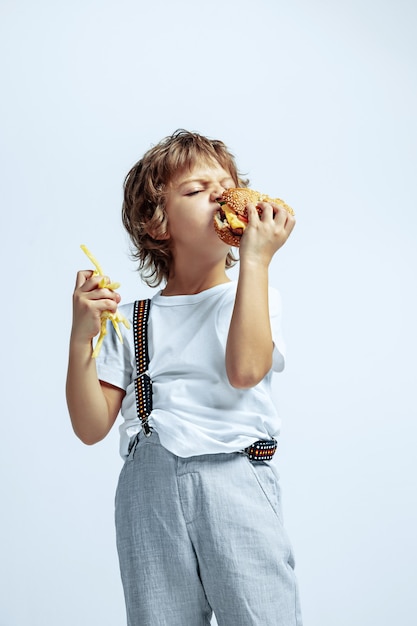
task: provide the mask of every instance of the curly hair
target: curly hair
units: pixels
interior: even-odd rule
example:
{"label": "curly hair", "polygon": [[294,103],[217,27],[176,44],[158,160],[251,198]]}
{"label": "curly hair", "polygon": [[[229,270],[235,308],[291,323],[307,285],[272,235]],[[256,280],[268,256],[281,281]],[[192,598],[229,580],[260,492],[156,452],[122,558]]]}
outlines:
{"label": "curly hair", "polygon": [[[165,206],[167,187],[177,174],[186,168],[192,168],[197,163],[214,161],[229,172],[237,187],[247,186],[248,182],[240,177],[234,157],[222,141],[210,139],[199,134],[179,129],[148,150],[142,158],[131,168],[124,181],[124,199],[122,209],[122,220],[133,245],[132,257],[140,263],[138,268],[144,282],[150,286],[157,286],[162,282],[168,280],[173,259],[170,239],[166,237],[168,222]],[[229,250],[225,265],[227,269],[231,267],[238,261]]]}

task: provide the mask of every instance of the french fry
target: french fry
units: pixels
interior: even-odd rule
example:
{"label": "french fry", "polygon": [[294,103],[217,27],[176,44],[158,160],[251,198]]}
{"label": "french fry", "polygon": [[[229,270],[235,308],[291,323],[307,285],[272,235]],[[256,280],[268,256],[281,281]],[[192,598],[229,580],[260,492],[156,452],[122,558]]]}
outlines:
{"label": "french fry", "polygon": [[[123,343],[123,339],[119,327],[119,323],[123,323],[126,328],[129,329],[130,325],[127,319],[117,310],[115,314],[105,310],[101,315],[101,324],[100,333],[96,344],[92,354],[92,358],[96,358],[100,352],[103,341],[107,333],[107,320],[111,320],[114,329],[121,343]],[[93,276],[103,276],[102,280],[99,283],[99,288],[104,288],[104,287],[113,291],[120,287],[120,283],[114,282],[107,282],[102,269],[96,258],[92,254],[86,246],[82,244],[80,247],[95,267],[93,272]]]}

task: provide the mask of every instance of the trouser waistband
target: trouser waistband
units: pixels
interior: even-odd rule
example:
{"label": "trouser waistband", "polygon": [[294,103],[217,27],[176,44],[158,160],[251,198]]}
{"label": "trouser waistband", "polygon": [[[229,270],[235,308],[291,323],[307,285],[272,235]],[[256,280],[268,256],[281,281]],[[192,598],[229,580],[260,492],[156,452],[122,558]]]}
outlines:
{"label": "trouser waistband", "polygon": [[[273,438],[269,440],[258,440],[242,450],[240,452],[244,454],[252,461],[268,461],[272,459],[277,449],[277,440]],[[129,446],[128,455],[134,447],[136,449],[139,439],[139,433],[134,437],[133,437]],[[144,434],[149,438],[152,434],[153,430],[150,426]]]}

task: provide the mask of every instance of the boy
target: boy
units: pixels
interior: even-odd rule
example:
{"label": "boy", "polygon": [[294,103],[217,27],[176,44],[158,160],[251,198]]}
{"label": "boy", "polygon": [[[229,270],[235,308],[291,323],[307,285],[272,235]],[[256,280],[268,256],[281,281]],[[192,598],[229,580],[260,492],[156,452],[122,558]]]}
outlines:
{"label": "boy", "polygon": [[[235,261],[227,245],[217,235],[212,225],[218,199],[226,188],[244,186],[233,157],[223,143],[181,129],[149,150],[127,175],[124,187],[123,222],[131,238],[144,280],[151,285],[164,285],[152,299],[147,330],[153,409],[142,425],[136,406],[135,381],[139,373],[132,330],[122,329],[124,341],[122,345],[110,328],[97,362],[91,358],[93,337],[99,332],[102,311],[116,312],[120,295],[99,285],[100,279],[88,271],[78,272],[73,301],[73,316],[67,384],[67,400],[74,431],[84,443],[93,444],[106,436],[121,409],[124,420],[121,430],[121,453],[124,460],[116,495],[116,537],[129,626],[208,626],[214,610],[219,626],[301,626],[291,548],[282,525],[278,479],[273,462],[254,460],[249,453],[254,442],[273,441],[279,430],[279,419],[270,397],[272,370],[281,371],[284,365],[279,328],[280,309],[278,293],[268,287],[268,267],[275,252],[285,243],[295,224],[294,218],[276,204],[260,203],[261,218],[253,205],[247,205],[249,222],[241,240],[239,278],[233,283],[225,271]],[[132,325],[135,307],[130,303],[120,309]]]}

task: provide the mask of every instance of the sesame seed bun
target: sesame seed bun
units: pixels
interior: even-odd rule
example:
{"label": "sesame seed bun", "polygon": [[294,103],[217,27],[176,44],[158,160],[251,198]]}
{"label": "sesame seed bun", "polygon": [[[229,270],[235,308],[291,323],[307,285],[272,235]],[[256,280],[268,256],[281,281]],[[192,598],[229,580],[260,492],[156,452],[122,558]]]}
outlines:
{"label": "sesame seed bun", "polygon": [[[241,238],[248,222],[246,205],[249,203],[256,205],[260,202],[274,203],[285,209],[289,214],[294,215],[293,209],[282,200],[278,198],[271,198],[254,190],[247,188],[231,188],[224,191],[219,202],[220,206],[214,216],[214,227],[219,237],[227,244],[234,247],[239,247]],[[261,212],[260,208],[257,212]]]}

